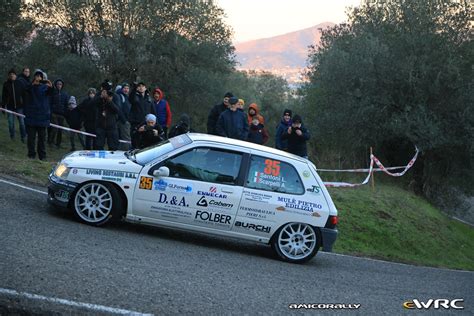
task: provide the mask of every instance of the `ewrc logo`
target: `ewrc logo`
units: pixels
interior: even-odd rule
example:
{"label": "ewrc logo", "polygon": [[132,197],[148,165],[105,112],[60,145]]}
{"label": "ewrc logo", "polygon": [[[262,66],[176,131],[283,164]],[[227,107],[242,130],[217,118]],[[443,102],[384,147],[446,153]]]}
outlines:
{"label": "ewrc logo", "polygon": [[413,301],[408,301],[403,303],[403,307],[407,309],[428,309],[432,307],[435,309],[440,309],[441,306],[445,309],[451,309],[449,308],[458,309],[464,309],[464,306],[460,305],[459,304],[459,303],[463,303],[464,299],[455,299],[451,300],[445,299],[430,299],[426,302],[423,302],[416,299],[411,300]]}

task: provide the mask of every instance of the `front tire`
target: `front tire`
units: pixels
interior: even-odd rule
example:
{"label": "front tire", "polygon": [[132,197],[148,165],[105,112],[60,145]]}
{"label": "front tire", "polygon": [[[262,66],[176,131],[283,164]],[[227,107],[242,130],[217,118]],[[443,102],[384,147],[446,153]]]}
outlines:
{"label": "front tire", "polygon": [[97,182],[90,182],[80,187],[76,193],[74,199],[73,207],[77,218],[83,223],[95,226],[102,226],[109,222],[119,220],[123,203],[122,202],[119,192],[112,184]]}
{"label": "front tire", "polygon": [[321,242],[319,231],[310,225],[303,223],[289,223],[282,226],[274,235],[271,242],[272,248],[280,260],[292,263],[303,263],[308,261],[316,255],[319,249]]}

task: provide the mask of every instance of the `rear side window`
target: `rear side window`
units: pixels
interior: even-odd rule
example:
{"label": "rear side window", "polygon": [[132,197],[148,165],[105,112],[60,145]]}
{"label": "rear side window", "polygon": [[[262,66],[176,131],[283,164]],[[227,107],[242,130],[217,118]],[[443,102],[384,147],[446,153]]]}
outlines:
{"label": "rear side window", "polygon": [[304,187],[300,178],[295,168],[291,164],[278,160],[257,156],[252,156],[245,186],[249,188],[292,194],[304,194]]}

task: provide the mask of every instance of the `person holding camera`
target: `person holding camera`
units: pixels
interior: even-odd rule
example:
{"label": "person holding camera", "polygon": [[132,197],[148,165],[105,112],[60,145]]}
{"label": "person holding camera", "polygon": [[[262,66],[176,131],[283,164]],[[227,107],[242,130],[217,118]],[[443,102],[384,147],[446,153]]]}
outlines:
{"label": "person holding camera", "polygon": [[307,159],[308,158],[306,142],[310,139],[310,134],[308,130],[303,126],[301,116],[295,115],[292,120],[291,126],[282,134],[281,138],[288,141],[288,152],[302,157]]}
{"label": "person holding camera", "polygon": [[107,140],[108,149],[112,151],[118,150],[119,144],[119,140],[117,126],[119,109],[115,103],[113,102],[114,94],[111,90],[102,89],[100,97],[102,99],[98,102],[97,117],[96,137],[95,148],[97,150],[104,150],[105,143]]}
{"label": "person holding camera", "polygon": [[152,114],[147,114],[145,119],[145,123],[138,127],[134,132],[132,137],[137,145],[137,148],[143,148],[151,146],[156,144],[164,140],[165,136],[164,132],[161,126],[157,121],[156,115]]}

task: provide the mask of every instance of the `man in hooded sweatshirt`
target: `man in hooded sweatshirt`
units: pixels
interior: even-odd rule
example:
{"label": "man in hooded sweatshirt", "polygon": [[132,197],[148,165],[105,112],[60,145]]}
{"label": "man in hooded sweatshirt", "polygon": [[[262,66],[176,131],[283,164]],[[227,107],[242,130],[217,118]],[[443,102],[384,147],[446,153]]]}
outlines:
{"label": "man in hooded sweatshirt", "polygon": [[[61,126],[66,126],[65,114],[67,107],[69,99],[69,95],[64,90],[64,82],[61,78],[54,81],[54,90],[52,95],[50,99],[51,115],[51,124],[55,124]],[[62,130],[54,127],[48,130],[48,144],[50,145],[55,144],[57,148],[60,148],[62,139]]]}
{"label": "man in hooded sweatshirt", "polygon": [[282,134],[290,127],[292,123],[291,119],[292,115],[292,111],[288,109],[285,109],[281,120],[278,126],[277,126],[275,138],[275,148],[281,150],[288,151],[288,143],[287,139],[282,139]]}
{"label": "man in hooded sweatshirt", "polygon": [[[50,80],[44,80],[48,77],[39,69],[35,71],[33,78],[33,82],[25,88],[24,99],[24,110],[27,135],[28,157],[34,159],[37,153],[40,160],[46,159],[45,141],[46,135],[46,130],[50,123],[50,106],[47,98],[52,94],[53,89]],[[38,138],[37,147],[35,152],[36,135]]]}
{"label": "man in hooded sweatshirt", "polygon": [[255,103],[251,103],[249,106],[247,118],[248,118],[248,122],[250,126],[251,122],[252,124],[253,118],[257,118],[260,124],[264,124],[265,122],[264,117],[259,113],[259,109],[257,104]]}
{"label": "man in hooded sweatshirt", "polygon": [[154,89],[153,96],[154,99],[153,102],[157,118],[157,123],[162,127],[164,134],[165,140],[168,136],[168,130],[171,125],[172,115],[168,101],[164,99],[164,95],[162,91],[158,87]]}
{"label": "man in hooded sweatshirt", "polygon": [[221,114],[217,122],[216,130],[218,135],[235,139],[243,140],[247,140],[248,137],[249,127],[246,116],[244,112],[238,110],[238,98],[233,97],[229,99],[230,107]]}

